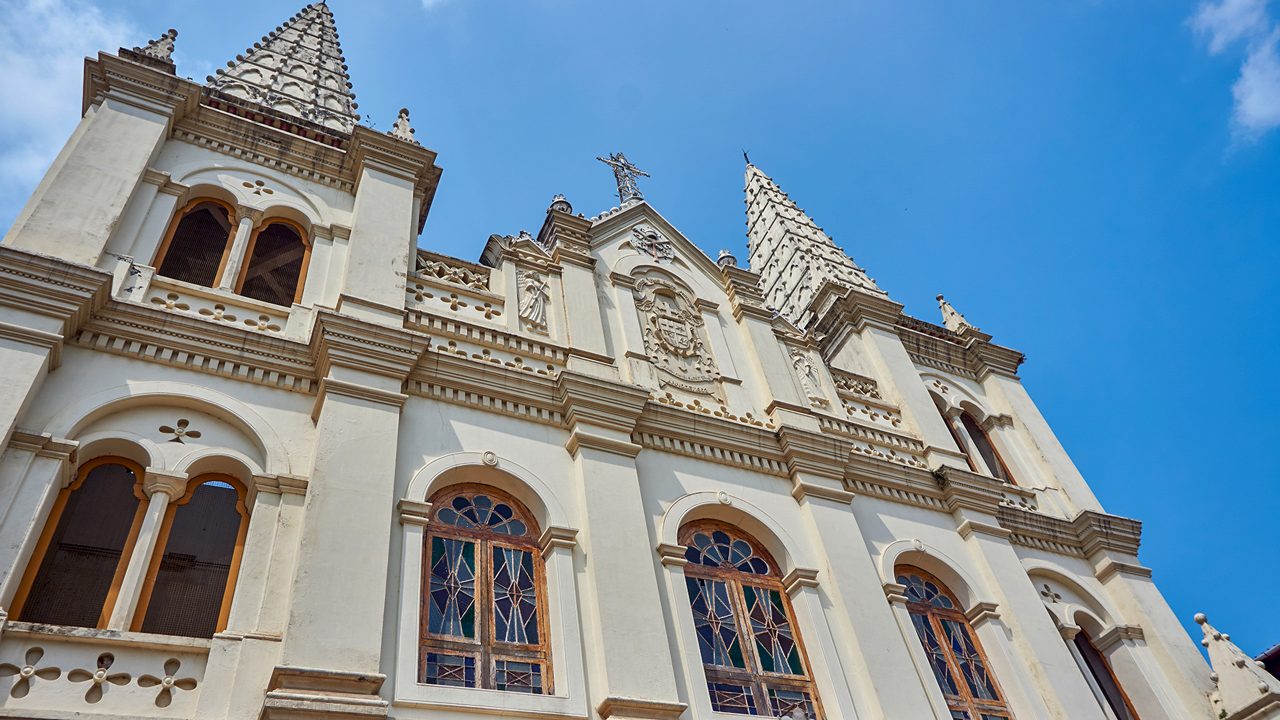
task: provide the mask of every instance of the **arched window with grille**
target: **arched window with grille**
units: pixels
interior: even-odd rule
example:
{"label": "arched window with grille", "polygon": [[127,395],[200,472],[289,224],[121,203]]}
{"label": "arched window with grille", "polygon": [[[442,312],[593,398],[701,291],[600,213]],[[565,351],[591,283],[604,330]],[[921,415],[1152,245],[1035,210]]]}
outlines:
{"label": "arched window with grille", "polygon": [[74,482],[59,493],[14,600],[12,612],[15,619],[29,622],[93,628],[106,626],[143,518],[144,510],[141,467],[125,458],[106,457],[88,461],[82,465]]}
{"label": "arched window with grille", "polygon": [[155,265],[159,275],[181,281],[208,287],[215,286],[225,266],[231,247],[236,225],[235,214],[230,206],[218,200],[206,198],[192,201],[176,217],[158,251]]}
{"label": "arched window with grille", "polygon": [[700,522],[682,528],[679,541],[687,547],[685,573],[687,591],[713,712],[760,716],[821,718],[821,708],[808,671],[808,663],[776,562],[752,539],[730,526],[712,522]]}
{"label": "arched window with grille", "polygon": [[899,566],[896,570],[896,581],[906,588],[907,608],[933,674],[952,714],[958,720],[1006,720],[1012,718],[976,635],[954,595],[936,578],[923,570],[910,566]]}
{"label": "arched window with grille", "polygon": [[525,507],[512,497],[486,486],[466,485],[447,488],[431,498],[433,509],[424,540],[419,668],[419,681],[424,684],[488,689],[531,694],[553,693],[545,604],[545,569],[538,545],[538,528]]}
{"label": "arched window with grille", "polygon": [[183,496],[170,504],[166,510],[133,622],[133,630],[160,634],[208,638],[225,629],[247,531],[249,515],[245,503],[245,487],[236,479],[219,475],[204,475],[191,480]]}
{"label": "arched window with grille", "polygon": [[991,475],[1007,483],[1014,484],[1014,480],[986,432],[978,421],[968,411],[960,414],[960,422],[970,438],[974,447],[982,459]]}
{"label": "arched window with grille", "polygon": [[247,250],[237,288],[238,294],[273,304],[287,307],[300,300],[310,254],[310,244],[301,227],[287,220],[274,219],[267,222],[254,233]]}

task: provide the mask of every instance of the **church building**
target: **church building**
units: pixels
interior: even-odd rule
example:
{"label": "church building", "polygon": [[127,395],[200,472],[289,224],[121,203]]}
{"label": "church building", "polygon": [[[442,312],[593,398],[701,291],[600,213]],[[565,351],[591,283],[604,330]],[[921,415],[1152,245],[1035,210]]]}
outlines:
{"label": "church building", "polygon": [[331,720],[729,720],[744,716],[798,720],[1280,720],[1280,685],[1200,615],[1210,664],[1173,614],[1139,555],[1141,522],[1107,513],[1019,381],[1022,353],[997,343],[939,296],[941,323],[910,316],[757,165],[745,164],[746,255],[710,258],[642,198],[639,169],[620,152],[602,157],[618,183],[619,205],[592,216],[555,195],[536,234],[492,235],[473,261],[417,247],[442,175],[436,153],[416,138],[405,109],[387,133],[362,125],[331,10],[320,2],[303,8],[201,84],[178,76],[171,56],[177,34],[85,59],[82,119],[0,244],[0,718],[36,719]]}

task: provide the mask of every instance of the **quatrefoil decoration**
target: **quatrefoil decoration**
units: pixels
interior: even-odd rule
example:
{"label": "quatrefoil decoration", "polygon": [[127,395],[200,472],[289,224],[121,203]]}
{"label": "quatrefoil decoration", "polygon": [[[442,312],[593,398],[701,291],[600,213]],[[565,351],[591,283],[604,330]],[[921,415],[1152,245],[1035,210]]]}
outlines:
{"label": "quatrefoil decoration", "polygon": [[28,694],[35,679],[52,681],[58,679],[61,675],[61,670],[56,667],[37,667],[45,654],[43,649],[39,647],[32,647],[27,650],[24,659],[24,665],[20,667],[10,663],[0,663],[0,677],[18,676],[10,690],[11,697],[22,698]]}
{"label": "quatrefoil decoration", "polygon": [[175,426],[163,425],[158,428],[160,433],[173,435],[169,442],[185,443],[184,438],[199,439],[203,433],[189,428],[190,422],[188,418],[180,418],[176,421]]}
{"label": "quatrefoil decoration", "polygon": [[156,687],[160,688],[155,699],[155,706],[163,708],[171,705],[174,689],[189,691],[194,690],[198,683],[193,677],[178,678],[177,674],[182,664],[177,658],[171,658],[164,663],[164,677],[158,677],[148,674],[144,674],[138,677],[137,684],[144,688]]}
{"label": "quatrefoil decoration", "polygon": [[1056,592],[1047,583],[1043,585],[1043,590],[1039,593],[1043,597],[1051,604],[1056,604],[1062,600],[1062,595]]}
{"label": "quatrefoil decoration", "polygon": [[250,190],[252,194],[260,196],[265,195],[271,195],[275,193],[272,189],[265,187],[265,184],[261,179],[253,182],[246,181],[242,183],[243,187]]}
{"label": "quatrefoil decoration", "polygon": [[92,671],[77,668],[70,671],[66,677],[70,682],[90,682],[84,696],[85,701],[89,703],[96,703],[100,701],[108,684],[119,686],[127,685],[132,677],[127,673],[108,673],[109,669],[114,662],[114,656],[110,653],[103,653],[97,658],[96,669]]}

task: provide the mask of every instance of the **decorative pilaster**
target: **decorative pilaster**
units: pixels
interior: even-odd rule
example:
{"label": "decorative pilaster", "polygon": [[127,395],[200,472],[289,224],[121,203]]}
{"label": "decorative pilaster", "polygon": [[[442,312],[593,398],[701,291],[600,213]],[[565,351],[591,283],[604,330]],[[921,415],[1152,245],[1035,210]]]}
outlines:
{"label": "decorative pilaster", "polygon": [[649,521],[634,458],[642,449],[631,441],[631,433],[648,397],[643,389],[565,371],[558,378],[557,393],[570,437],[565,449],[572,455],[585,523],[580,537],[585,553],[586,592],[584,627],[590,644],[598,649],[600,671],[589,676],[590,697],[601,698],[597,711],[605,720],[676,719],[686,710],[676,691],[675,672],[666,636],[651,629],[666,627],[649,544]]}

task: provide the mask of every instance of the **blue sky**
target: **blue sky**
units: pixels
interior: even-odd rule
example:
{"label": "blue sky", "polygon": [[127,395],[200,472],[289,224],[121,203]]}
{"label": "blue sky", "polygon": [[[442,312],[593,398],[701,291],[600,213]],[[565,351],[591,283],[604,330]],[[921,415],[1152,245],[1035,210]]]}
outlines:
{"label": "blue sky", "polygon": [[[487,235],[537,229],[552,194],[565,193],[578,210],[591,215],[611,205],[612,177],[595,156],[620,149],[653,176],[642,185],[650,202],[705,251],[745,254],[741,153],[743,148],[912,314],[937,321],[934,295],[943,291],[972,322],[1029,356],[1022,373],[1026,385],[1109,511],[1145,522],[1142,557],[1182,621],[1201,610],[1251,654],[1280,641],[1273,600],[1280,586],[1274,536],[1280,506],[1274,450],[1280,446],[1275,387],[1267,378],[1280,342],[1274,310],[1280,257],[1280,131],[1280,9],[1262,0],[1063,0],[1059,2],[831,2],[519,0],[332,0],[362,111],[386,130],[403,104],[411,108],[418,139],[439,153],[444,176],[421,243],[434,250],[475,260]],[[299,9],[295,2],[197,3],[180,0],[0,0],[0,74],[7,84],[0,117],[0,227],[6,227],[79,116],[81,57],[178,28],[178,72],[201,79]]]}

